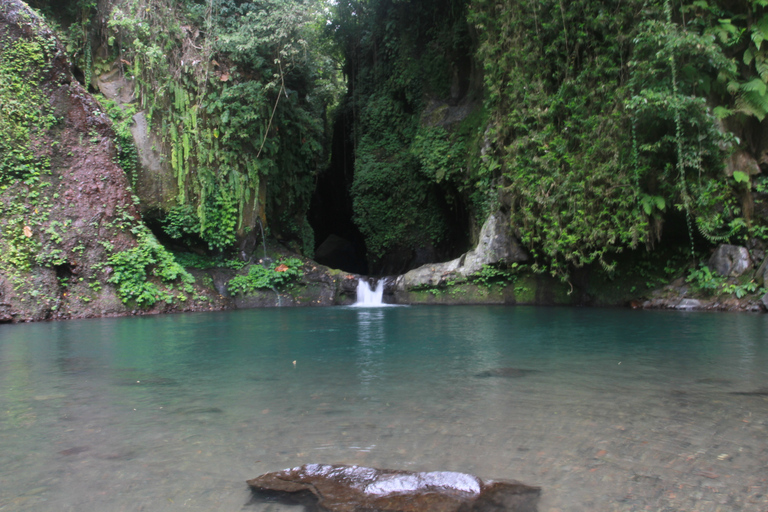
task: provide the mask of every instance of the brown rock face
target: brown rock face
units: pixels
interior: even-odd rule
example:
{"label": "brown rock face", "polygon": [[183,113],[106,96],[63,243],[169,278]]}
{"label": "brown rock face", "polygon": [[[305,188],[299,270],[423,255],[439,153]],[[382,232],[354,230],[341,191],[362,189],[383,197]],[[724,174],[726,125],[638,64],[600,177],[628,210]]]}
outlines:
{"label": "brown rock face", "polygon": [[[137,248],[139,241],[134,231],[143,225],[126,175],[116,162],[118,156],[111,122],[100,105],[72,75],[65,50],[45,21],[20,0],[0,0],[0,104],[0,130],[4,136],[23,133],[1,147],[0,153],[10,144],[24,156],[19,163],[4,152],[0,169],[0,323],[131,314],[135,306],[123,304],[116,286],[110,280],[114,270],[106,264],[112,255]],[[209,304],[187,300],[182,306],[158,301],[149,312],[217,307],[217,294]],[[10,116],[7,104],[12,101],[22,115]],[[145,268],[146,279],[153,279],[153,269]],[[13,87],[22,89],[26,94],[18,94]]]}
{"label": "brown rock face", "polygon": [[383,470],[358,466],[310,464],[299,467],[262,475],[247,482],[257,497],[272,497],[306,505],[309,510],[337,512],[536,512],[540,489],[514,481],[483,481],[473,475],[446,471],[422,472],[418,473],[395,470]]}

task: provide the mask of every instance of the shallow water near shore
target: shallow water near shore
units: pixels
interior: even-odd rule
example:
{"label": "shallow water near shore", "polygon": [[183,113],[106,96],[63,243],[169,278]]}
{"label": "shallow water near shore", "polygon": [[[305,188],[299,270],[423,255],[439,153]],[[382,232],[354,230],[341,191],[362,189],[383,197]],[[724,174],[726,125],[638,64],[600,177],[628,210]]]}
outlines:
{"label": "shallow water near shore", "polygon": [[768,315],[693,313],[534,307],[425,307],[273,309],[0,326],[0,510],[114,511],[197,510],[270,512],[303,510],[275,503],[253,503],[245,481],[263,473],[314,462],[355,464],[416,471],[445,470],[468,472],[487,479],[516,479],[543,488],[539,511],[767,511],[768,502]]}

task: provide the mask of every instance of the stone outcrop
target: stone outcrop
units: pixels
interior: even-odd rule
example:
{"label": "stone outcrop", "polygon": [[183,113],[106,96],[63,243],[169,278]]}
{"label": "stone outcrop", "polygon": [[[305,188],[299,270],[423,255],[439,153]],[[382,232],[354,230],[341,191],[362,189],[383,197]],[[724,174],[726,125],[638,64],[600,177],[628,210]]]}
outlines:
{"label": "stone outcrop", "polygon": [[708,264],[709,268],[723,276],[730,277],[737,277],[742,275],[748,270],[752,268],[752,262],[748,250],[744,247],[725,244],[720,244],[710,258]]}
{"label": "stone outcrop", "polygon": [[[161,152],[162,140],[157,134],[149,130],[149,124],[145,111],[140,111],[133,116],[133,123],[130,128],[134,143],[139,159],[136,173],[133,177],[135,192],[141,199],[140,208],[143,216],[154,215],[159,211],[166,211],[176,204],[178,193],[178,183],[169,163],[169,159],[165,158]],[[122,106],[136,102],[134,81],[130,80],[121,72],[120,68],[115,65],[113,69],[97,77],[96,82],[100,92],[107,98]]]}
{"label": "stone outcrop", "polygon": [[247,482],[256,497],[281,498],[289,502],[298,503],[324,511],[335,512],[377,511],[386,512],[536,512],[541,489],[515,481],[484,481],[472,475],[457,472],[439,471],[418,473],[394,470],[384,470],[358,466],[310,464],[299,467],[262,475]]}
{"label": "stone outcrop", "polygon": [[[36,126],[29,128],[30,138],[28,146],[40,168],[23,181],[1,176],[6,185],[0,194],[0,321],[24,321],[68,317],[125,314],[126,309],[115,293],[115,288],[105,282],[107,276],[95,270],[108,256],[107,245],[121,251],[136,244],[133,234],[109,227],[139,218],[123,171],[117,164],[111,124],[99,105],[73,77],[63,48],[42,19],[23,2],[16,0],[0,2],[0,47],[9,52],[22,47],[39,52],[39,60],[24,60],[21,55],[19,73],[26,77],[40,95],[36,98],[19,97],[18,101],[55,117],[59,121],[46,131]],[[24,212],[13,207],[24,204]]]}
{"label": "stone outcrop", "polygon": [[497,212],[490,215],[482,227],[478,243],[476,248],[451,261],[424,265],[398,277],[395,283],[396,290],[404,291],[426,287],[440,287],[449,282],[461,282],[482,269],[484,265],[491,265],[503,262],[508,264],[527,260],[528,256],[511,233],[508,225],[501,213]]}
{"label": "stone outcrop", "polygon": [[756,159],[747,152],[742,150],[743,151],[736,151],[726,159],[725,171],[728,176],[732,178],[734,171],[739,171],[751,176],[756,175],[761,173],[760,167]]}

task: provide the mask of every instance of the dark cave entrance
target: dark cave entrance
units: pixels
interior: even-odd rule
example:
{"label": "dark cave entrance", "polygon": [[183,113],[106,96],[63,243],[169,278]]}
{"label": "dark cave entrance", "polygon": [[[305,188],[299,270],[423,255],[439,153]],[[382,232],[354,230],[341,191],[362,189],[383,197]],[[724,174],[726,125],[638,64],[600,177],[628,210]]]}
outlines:
{"label": "dark cave entrance", "polygon": [[308,220],[314,232],[315,240],[315,260],[321,264],[348,272],[360,274],[368,274],[367,253],[364,238],[353,221],[353,202],[350,194],[354,173],[354,146],[352,140],[352,113],[343,111],[335,120],[333,129],[330,166],[319,175],[308,213]]}

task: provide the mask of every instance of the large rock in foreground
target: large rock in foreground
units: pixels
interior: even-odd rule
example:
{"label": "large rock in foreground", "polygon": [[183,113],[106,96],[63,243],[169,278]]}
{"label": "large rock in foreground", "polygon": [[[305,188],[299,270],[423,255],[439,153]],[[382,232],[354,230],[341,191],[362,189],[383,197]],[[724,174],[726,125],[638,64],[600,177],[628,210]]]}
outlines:
{"label": "large rock in foreground", "polygon": [[310,464],[299,467],[265,474],[247,482],[256,496],[276,497],[306,505],[312,509],[335,512],[536,512],[540,489],[514,481],[483,481],[474,476],[464,473],[441,471],[416,473],[396,470],[385,470],[356,466]]}

